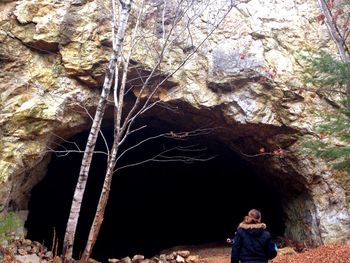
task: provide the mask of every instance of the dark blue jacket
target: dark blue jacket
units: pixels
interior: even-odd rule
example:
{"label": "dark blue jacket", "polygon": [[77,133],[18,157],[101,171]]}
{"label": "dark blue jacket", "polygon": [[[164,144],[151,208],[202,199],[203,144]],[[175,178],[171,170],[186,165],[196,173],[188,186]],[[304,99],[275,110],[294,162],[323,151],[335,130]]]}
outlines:
{"label": "dark blue jacket", "polygon": [[262,223],[254,224],[247,224],[241,223],[239,226],[235,236],[233,240],[231,256],[231,263],[239,263],[239,259],[243,263],[267,263],[269,259],[271,259],[275,257],[277,253],[275,249],[275,245],[272,241],[270,233],[266,229],[266,225]]}

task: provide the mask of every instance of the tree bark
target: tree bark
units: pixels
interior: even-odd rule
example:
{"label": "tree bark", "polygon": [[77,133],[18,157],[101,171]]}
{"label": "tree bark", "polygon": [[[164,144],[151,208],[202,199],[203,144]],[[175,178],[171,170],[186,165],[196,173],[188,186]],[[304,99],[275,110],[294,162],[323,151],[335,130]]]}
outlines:
{"label": "tree bark", "polygon": [[89,135],[84,153],[81,167],[78,179],[73,198],[70,212],[68,220],[64,239],[63,248],[63,254],[64,262],[66,262],[72,258],[75,235],[79,217],[82,201],[85,190],[92,158],[98,135],[103,117],[106,104],[112,83],[113,77],[113,71],[115,63],[115,59],[113,55],[108,67],[108,69],[100,98],[93,122]]}
{"label": "tree bark", "polygon": [[[123,66],[123,72],[121,85],[119,93],[119,101],[117,101],[117,95],[114,96],[115,101],[114,120],[114,139],[111,151],[107,163],[107,169],[104,182],[101,193],[94,219],[90,230],[89,235],[86,246],[82,255],[80,262],[83,263],[87,262],[92,252],[92,250],[96,242],[101,226],[103,222],[105,211],[109,197],[111,186],[112,179],[116,162],[117,155],[121,136],[120,129],[121,121],[121,117],[123,108],[127,74],[128,70],[128,65],[131,55],[131,49]],[[130,1],[130,4],[122,6],[125,17],[125,27],[127,22],[127,16],[129,15],[132,1]],[[117,94],[115,86],[115,94]],[[115,5],[112,6],[115,8]]]}
{"label": "tree bark", "polygon": [[111,157],[108,161],[108,165],[106,175],[103,186],[98,205],[92,225],[89,234],[88,240],[82,256],[79,263],[86,263],[88,260],[92,252],[92,250],[96,242],[102,223],[104,219],[105,210],[109,197],[114,167],[118,149],[118,144],[116,141],[111,152]]}

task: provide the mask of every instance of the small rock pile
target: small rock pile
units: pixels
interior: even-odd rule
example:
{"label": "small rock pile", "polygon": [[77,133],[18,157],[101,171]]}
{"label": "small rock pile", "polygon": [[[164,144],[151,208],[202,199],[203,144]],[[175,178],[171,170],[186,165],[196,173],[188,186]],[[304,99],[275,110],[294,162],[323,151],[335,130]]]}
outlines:
{"label": "small rock pile", "polygon": [[109,263],[199,263],[200,259],[198,255],[191,255],[189,250],[180,250],[179,251],[175,251],[168,254],[160,254],[159,256],[155,256],[149,259],[145,259],[143,255],[136,255],[132,258],[128,257],[126,257],[122,259],[108,259]]}
{"label": "small rock pile", "polygon": [[[16,262],[20,263],[21,262],[25,263],[29,262],[34,263],[62,263],[61,258],[57,256],[51,251],[43,245],[36,241],[32,241],[28,239],[15,239],[8,242],[2,246],[0,246],[0,262],[4,263],[9,262]],[[109,263],[201,263],[200,257],[197,255],[191,255],[190,251],[186,250],[180,250],[172,252],[165,254],[161,254],[148,259],[141,255],[136,255],[131,258],[127,257],[121,259],[117,259],[113,258],[108,260]],[[101,263],[93,259],[89,259],[88,263]]]}
{"label": "small rock pile", "polygon": [[6,242],[8,243],[4,245],[2,254],[6,254],[11,255],[19,262],[33,262],[33,263],[37,262],[46,263],[53,262],[55,258],[53,252],[48,250],[45,246],[36,241],[32,241],[28,239],[14,239]]}

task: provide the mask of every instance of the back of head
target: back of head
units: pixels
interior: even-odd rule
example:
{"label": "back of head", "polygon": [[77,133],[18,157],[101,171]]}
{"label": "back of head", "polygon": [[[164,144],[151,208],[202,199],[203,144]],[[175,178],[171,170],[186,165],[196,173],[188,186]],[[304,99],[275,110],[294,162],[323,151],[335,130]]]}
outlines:
{"label": "back of head", "polygon": [[253,209],[248,212],[248,216],[245,216],[243,222],[246,224],[253,224],[260,223],[261,221],[261,215],[260,211],[256,210],[257,209]]}

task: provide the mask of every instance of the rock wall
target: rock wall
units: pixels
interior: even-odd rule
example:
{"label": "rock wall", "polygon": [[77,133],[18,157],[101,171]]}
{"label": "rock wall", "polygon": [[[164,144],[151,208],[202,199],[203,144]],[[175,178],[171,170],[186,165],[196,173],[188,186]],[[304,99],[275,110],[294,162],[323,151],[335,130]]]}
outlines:
{"label": "rock wall", "polygon": [[[303,67],[299,55],[305,50],[333,49],[333,44],[329,37],[325,26],[318,23],[315,18],[318,14],[317,1],[297,0],[269,1],[263,0],[239,1],[220,26],[203,45],[198,45],[210,31],[216,12],[226,12],[227,2],[220,0],[215,7],[203,8],[201,15],[191,25],[191,39],[183,35],[179,29],[179,37],[167,51],[161,66],[163,75],[172,69],[195,49],[199,49],[184,66],[166,83],[160,93],[159,98],[181,112],[183,117],[172,117],[165,111],[151,112],[164,121],[175,123],[184,128],[195,128],[204,125],[221,128],[213,135],[214,139],[225,144],[259,169],[264,170],[268,181],[280,188],[285,206],[287,236],[315,244],[350,241],[350,218],[344,191],[334,179],[328,165],[302,152],[302,135],[313,133],[313,127],[318,117],[313,113],[331,110],[330,105],[302,82]],[[26,210],[31,189],[44,177],[51,153],[60,142],[88,128],[90,121],[88,113],[93,113],[111,51],[110,8],[107,0],[80,0],[66,1],[42,0],[0,1],[0,201],[1,209]],[[137,47],[132,58],[135,69],[129,73],[130,80],[140,71],[147,73],[154,60],[153,56],[162,40],[161,26],[157,20],[161,14],[158,1],[146,1],[146,9],[149,15],[141,24],[145,35],[152,40],[154,50],[140,43]],[[269,155],[257,158],[247,157],[257,153],[262,148],[269,152],[280,148],[284,150],[283,156]],[[218,10],[219,3],[224,4],[222,10]],[[166,16],[171,17],[171,10]]]}

